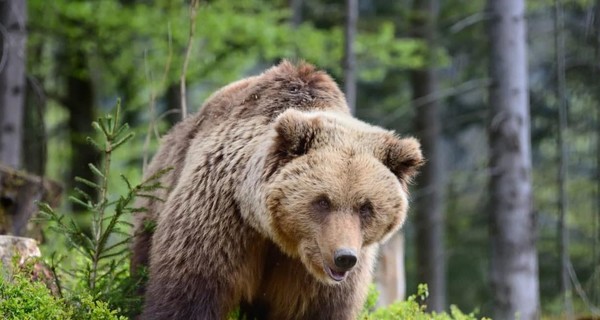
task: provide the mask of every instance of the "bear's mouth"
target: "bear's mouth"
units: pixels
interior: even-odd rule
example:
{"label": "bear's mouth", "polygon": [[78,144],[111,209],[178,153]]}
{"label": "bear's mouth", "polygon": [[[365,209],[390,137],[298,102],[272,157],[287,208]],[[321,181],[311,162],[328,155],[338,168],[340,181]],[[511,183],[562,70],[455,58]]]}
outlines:
{"label": "bear's mouth", "polygon": [[346,277],[348,273],[348,271],[339,272],[331,268],[325,263],[324,264],[324,268],[326,272],[330,278],[337,282],[339,282],[343,281]]}

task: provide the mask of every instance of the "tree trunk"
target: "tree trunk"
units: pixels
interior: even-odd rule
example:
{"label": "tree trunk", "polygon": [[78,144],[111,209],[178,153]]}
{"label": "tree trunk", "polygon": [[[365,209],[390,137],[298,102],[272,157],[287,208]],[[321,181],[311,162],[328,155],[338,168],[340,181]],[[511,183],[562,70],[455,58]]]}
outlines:
{"label": "tree trunk", "polygon": [[400,232],[395,235],[386,243],[382,246],[379,260],[377,264],[377,271],[375,276],[376,284],[379,294],[378,306],[386,306],[400,300],[404,300],[406,293],[404,250],[404,233]]}
{"label": "tree trunk", "polygon": [[[416,107],[416,124],[415,129],[420,140],[424,156],[428,160],[417,179],[418,194],[415,198],[415,212],[417,232],[417,259],[418,283],[427,283],[430,295],[427,301],[428,310],[440,312],[445,309],[446,303],[445,259],[444,240],[444,206],[443,161],[440,153],[441,129],[439,114],[440,101],[436,99]],[[434,56],[436,48],[436,20],[438,8],[437,0],[415,1],[413,31],[415,37],[423,39],[428,46],[427,65],[424,69],[412,71],[411,76],[413,99],[421,99],[438,91],[438,82]]]}
{"label": "tree trunk", "polygon": [[[301,24],[303,19],[303,4],[304,0],[289,0],[289,4],[291,11],[291,18],[290,22],[292,30],[296,30]],[[299,58],[301,54],[299,49],[298,44],[295,44],[293,50],[294,58]]]}
{"label": "tree trunk", "polygon": [[356,61],[354,49],[354,44],[357,30],[358,10],[358,0],[346,0],[346,6],[345,42],[344,51],[344,83],[346,99],[351,111],[354,115],[356,108]]}
{"label": "tree trunk", "polygon": [[44,116],[46,108],[46,100],[43,91],[36,79],[31,78],[27,83],[24,123],[24,134],[23,153],[27,155],[23,160],[23,167],[27,172],[41,176],[45,176],[45,167],[47,159],[47,141],[45,129]]}
{"label": "tree trunk", "polygon": [[[594,237],[592,261],[592,265],[594,268],[600,264],[600,254],[598,245],[600,244],[600,108],[596,108],[596,188],[596,194],[595,198],[596,210],[594,217]],[[599,64],[600,58],[600,0],[596,0],[595,7],[595,49],[595,62]],[[600,305],[600,277],[598,277],[593,288],[595,288],[592,293],[592,302],[595,306]],[[595,70],[596,78],[596,83],[600,84],[600,66],[596,66]],[[600,101],[600,86],[597,86],[597,101]]]}
{"label": "tree trunk", "polygon": [[25,173],[0,164],[0,234],[7,234],[17,236],[38,236],[35,234],[31,234],[28,228],[28,223],[33,216],[38,212],[37,201],[43,201],[54,207],[58,205],[60,201],[61,187],[55,182],[31,175]]}
{"label": "tree trunk", "polygon": [[565,63],[564,40],[564,24],[562,8],[559,0],[555,0],[554,30],[555,36],[556,84],[556,92],[558,103],[558,132],[557,137],[558,163],[559,167],[557,180],[558,186],[558,208],[559,216],[557,229],[559,234],[558,241],[558,246],[560,258],[560,286],[564,304],[563,308],[566,319],[573,319],[573,308],[571,296],[571,283],[568,270],[569,254],[569,238],[568,227],[566,223],[568,210],[567,183],[568,157],[567,146],[565,142],[565,138],[567,133],[567,109]]}
{"label": "tree trunk", "polygon": [[[69,46],[67,53],[71,62],[68,72],[66,83],[66,87],[67,91],[64,103],[70,114],[68,123],[70,135],[71,150],[72,152],[71,158],[69,183],[73,184],[77,176],[93,181],[97,180],[89,168],[88,163],[97,163],[98,159],[98,153],[95,148],[86,141],[86,136],[93,136],[94,133],[91,125],[94,120],[94,100],[93,85],[87,68],[86,57],[85,53],[74,46]],[[78,188],[86,192],[92,197],[96,196],[97,191],[89,186],[77,184]]]}
{"label": "tree trunk", "polygon": [[20,168],[21,164],[24,104],[25,98],[25,67],[26,61],[25,57],[26,49],[26,0],[5,0],[0,2],[0,24],[2,28],[0,35],[0,161],[15,168]]}
{"label": "tree trunk", "polygon": [[492,80],[489,97],[491,111],[488,131],[490,147],[490,197],[491,275],[492,292],[494,299],[494,319],[539,319],[539,294],[538,267],[536,247],[536,224],[532,203],[531,153],[526,37],[525,0],[488,0],[489,19],[490,57],[490,76]]}
{"label": "tree trunk", "polygon": [[180,111],[181,101],[180,88],[178,83],[173,84],[169,85],[166,91],[166,108],[165,112],[170,113],[164,117],[170,125],[169,127],[173,126],[177,123],[182,120],[181,112]]}
{"label": "tree trunk", "polygon": [[290,0],[289,4],[291,9],[292,14],[291,19],[291,24],[293,28],[297,28],[302,22],[303,16],[302,17],[303,0]]}

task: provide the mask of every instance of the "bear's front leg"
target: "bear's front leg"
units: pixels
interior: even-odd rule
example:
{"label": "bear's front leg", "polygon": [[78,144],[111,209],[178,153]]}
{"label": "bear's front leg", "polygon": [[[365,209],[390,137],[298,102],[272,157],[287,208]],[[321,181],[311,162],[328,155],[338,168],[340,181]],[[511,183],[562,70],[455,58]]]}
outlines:
{"label": "bear's front leg", "polygon": [[147,320],[187,319],[192,320],[196,319],[201,320],[220,320],[225,319],[230,311],[236,304],[234,291],[231,285],[220,279],[208,279],[200,275],[183,274],[177,278],[167,276],[151,278],[149,282],[147,291],[144,311],[140,319]]}
{"label": "bear's front leg", "polygon": [[189,202],[179,198],[179,193],[167,200],[166,207],[171,209],[171,213],[160,216],[152,241],[149,281],[147,286],[145,306],[141,319],[152,319],[219,320],[226,319],[228,313],[238,305],[243,296],[253,291],[260,273],[261,250],[264,240],[253,229],[243,222],[236,205],[218,197]]}

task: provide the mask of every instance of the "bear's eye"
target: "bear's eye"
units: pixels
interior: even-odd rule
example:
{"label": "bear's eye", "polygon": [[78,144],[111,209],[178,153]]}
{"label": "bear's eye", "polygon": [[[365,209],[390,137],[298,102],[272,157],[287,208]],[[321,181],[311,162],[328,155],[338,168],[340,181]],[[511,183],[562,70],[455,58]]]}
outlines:
{"label": "bear's eye", "polygon": [[363,217],[367,217],[372,214],[373,210],[373,207],[370,201],[368,201],[361,205],[361,206],[359,210],[361,216]]}
{"label": "bear's eye", "polygon": [[321,211],[329,211],[331,207],[331,204],[328,198],[324,196],[320,196],[322,197],[317,198],[314,204],[320,212]]}

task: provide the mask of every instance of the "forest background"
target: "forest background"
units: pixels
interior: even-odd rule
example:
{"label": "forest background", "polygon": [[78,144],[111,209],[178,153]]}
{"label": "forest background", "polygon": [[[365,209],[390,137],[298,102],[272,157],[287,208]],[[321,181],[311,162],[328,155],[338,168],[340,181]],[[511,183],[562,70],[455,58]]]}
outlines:
{"label": "forest background", "polygon": [[[177,0],[0,0],[0,124],[0,162],[61,183],[68,196],[77,176],[94,180],[87,163],[99,163],[101,156],[85,139],[96,135],[90,123],[111,110],[120,98],[124,119],[136,134],[128,146],[114,153],[112,190],[126,192],[117,175],[122,174],[132,181],[141,181],[142,169],[156,151],[161,136],[182,117],[182,103],[189,113],[196,111],[208,95],[229,82],[261,71],[283,59],[305,60],[325,69],[337,80],[360,119],[421,138],[429,162],[412,189],[412,210],[404,231],[383,250],[382,264],[389,269],[378,272],[379,288],[386,303],[417,291],[418,283],[429,284],[429,309],[446,311],[451,303],[464,310],[478,309],[481,315],[497,315],[503,290],[492,280],[497,260],[496,223],[512,223],[496,218],[492,175],[494,107],[495,66],[521,65],[527,72],[522,75],[529,98],[523,108],[531,114],[529,123],[532,205],[524,218],[531,220],[532,243],[516,243],[512,250],[529,245],[535,252],[537,268],[526,276],[535,279],[541,313],[545,316],[600,315],[600,0],[555,0],[505,1],[502,10],[525,4],[522,16],[526,22],[525,65],[517,57],[493,55],[495,48],[504,44],[494,31],[494,0],[399,0],[350,0],[346,1],[314,0],[181,1]],[[84,225],[90,218],[64,196],[60,209]],[[48,250],[63,245],[60,241],[45,239]],[[16,80],[22,90],[7,90]]]}

